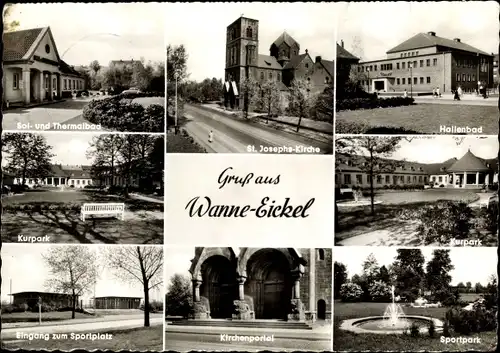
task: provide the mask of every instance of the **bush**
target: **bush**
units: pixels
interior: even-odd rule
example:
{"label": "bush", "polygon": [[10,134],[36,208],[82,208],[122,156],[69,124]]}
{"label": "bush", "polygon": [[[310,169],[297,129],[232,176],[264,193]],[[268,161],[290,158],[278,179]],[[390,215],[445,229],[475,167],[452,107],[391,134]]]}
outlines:
{"label": "bush", "polygon": [[391,299],[391,290],[389,286],[389,285],[384,282],[380,281],[376,281],[370,285],[368,290],[369,294],[372,299],[372,301],[379,302],[389,302]]}
{"label": "bush", "polygon": [[449,325],[448,320],[445,320],[444,324],[443,325],[443,331],[442,333],[444,337],[449,337],[451,336],[450,329]]}
{"label": "bush", "polygon": [[23,303],[24,304],[12,304],[2,305],[1,308],[1,313],[3,314],[7,314],[21,312],[25,312],[29,310],[29,308],[27,304]]}
{"label": "bush", "polygon": [[347,302],[355,302],[360,301],[361,298],[363,294],[363,291],[361,287],[357,284],[349,282],[350,283],[345,283],[341,286],[340,291],[340,296],[342,301]]}
{"label": "bush", "polygon": [[414,98],[396,97],[384,98],[380,99],[375,97],[370,97],[368,98],[350,98],[336,101],[336,111],[356,110],[363,109],[367,109],[384,108],[391,107],[408,106],[414,104]]}
{"label": "bush", "polygon": [[434,337],[436,333],[436,329],[435,324],[433,320],[432,319],[428,328],[428,331],[429,337],[433,338]]}
{"label": "bush", "polygon": [[410,327],[409,330],[410,336],[413,337],[419,337],[420,333],[419,327],[417,323],[415,322],[413,322]]}
{"label": "bush", "polygon": [[440,244],[448,243],[452,238],[459,239],[463,239],[467,238],[472,227],[471,221],[473,214],[471,209],[466,203],[450,201],[442,201],[426,208],[420,215],[419,219],[420,223],[417,228],[417,232],[421,242],[428,245],[436,242]]}
{"label": "bush", "polygon": [[446,318],[449,322],[450,327],[457,333],[467,335],[473,333],[477,333],[487,331],[492,331],[496,329],[496,312],[493,310],[489,310],[480,304],[475,304],[473,310],[467,310],[455,308],[449,309],[446,314]]}

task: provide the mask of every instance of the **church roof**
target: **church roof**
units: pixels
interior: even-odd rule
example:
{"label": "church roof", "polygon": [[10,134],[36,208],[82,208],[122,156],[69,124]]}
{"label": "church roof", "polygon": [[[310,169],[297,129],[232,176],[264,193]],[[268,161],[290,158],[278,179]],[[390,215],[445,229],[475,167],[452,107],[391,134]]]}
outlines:
{"label": "church roof", "polygon": [[447,48],[475,53],[479,53],[485,55],[490,55],[490,54],[469,45],[463,42],[441,37],[435,35],[435,33],[432,34],[428,33],[419,33],[405,41],[397,46],[387,51],[387,54],[397,52],[417,49],[430,47],[439,46]]}
{"label": "church roof", "polygon": [[337,48],[336,57],[339,58],[343,59],[358,60],[359,62],[359,58],[358,58],[352,54],[343,47],[341,45],[337,44]]}
{"label": "church roof", "polygon": [[448,170],[450,172],[474,172],[487,171],[491,170],[487,166],[484,160],[476,156],[469,150],[466,154],[452,165]]}
{"label": "church roof", "polygon": [[291,37],[285,30],[273,43],[271,46],[274,45],[278,47],[282,44],[285,43],[290,47],[296,45],[299,50],[300,50],[300,46],[296,40]]}
{"label": "church roof", "polygon": [[325,68],[328,73],[333,77],[334,73],[334,61],[326,60],[322,59],[321,62]]}
{"label": "church roof", "polygon": [[265,55],[259,54],[258,57],[258,67],[262,68],[273,69],[281,70],[282,66],[278,62],[275,57],[269,55]]}
{"label": "church roof", "polygon": [[24,30],[9,32],[3,34],[3,43],[4,47],[3,56],[3,61],[6,62],[11,61],[22,60],[36,41],[42,31],[48,27],[42,28],[36,28]]}
{"label": "church roof", "polygon": [[308,53],[297,55],[292,57],[287,63],[284,67],[284,69],[293,69],[297,67],[302,61],[305,57],[309,55]]}

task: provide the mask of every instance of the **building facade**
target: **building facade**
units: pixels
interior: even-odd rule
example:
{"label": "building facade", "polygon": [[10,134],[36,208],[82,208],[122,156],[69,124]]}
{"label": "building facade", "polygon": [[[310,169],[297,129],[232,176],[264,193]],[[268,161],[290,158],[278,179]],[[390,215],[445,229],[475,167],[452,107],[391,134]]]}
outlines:
{"label": "building facade", "polygon": [[434,88],[439,88],[441,93],[448,92],[460,87],[466,92],[474,92],[481,86],[492,88],[494,84],[493,55],[462,42],[460,38],[449,39],[437,36],[435,32],[418,34],[389,50],[386,59],[360,62],[357,69],[362,78],[361,82],[366,91],[371,92],[417,92],[432,92]]}
{"label": "building facade", "polygon": [[226,93],[234,97],[235,106],[242,107],[243,103],[239,93],[241,89],[240,84],[245,78],[251,78],[261,84],[271,80],[276,82],[285,100],[290,85],[293,80],[304,80],[308,84],[311,95],[321,93],[327,86],[333,82],[334,62],[317,56],[313,59],[307,49],[301,54],[299,43],[292,38],[288,33],[284,32],[274,41],[269,50],[269,55],[259,54],[259,20],[241,17],[227,27],[226,38],[225,87]]}
{"label": "building facade", "polygon": [[356,155],[336,154],[336,172],[335,179],[336,187],[345,188],[359,187],[364,188],[370,187],[372,174],[374,178],[373,184],[375,188],[390,188],[406,186],[416,186],[431,185],[435,187],[450,187],[474,189],[481,188],[485,185],[493,185],[498,183],[498,159],[483,159],[476,156],[470,150],[460,159],[453,158],[441,163],[430,164],[384,159],[380,159],[380,166],[374,165],[373,167],[376,172],[372,173],[368,172],[371,167],[366,157]]}
{"label": "building facade", "polygon": [[141,303],[142,297],[131,297],[109,296],[104,296],[100,297],[95,297],[95,309],[139,309]]}
{"label": "building facade", "polygon": [[[26,178],[25,185],[30,187],[41,186],[56,187],[83,188],[86,186],[95,185],[95,182],[92,177],[91,172],[91,166],[52,164],[50,167],[50,173],[46,176],[38,178]],[[14,180],[14,184],[22,184],[22,177],[17,176]]]}
{"label": "building facade", "polygon": [[331,319],[332,297],[332,249],[259,248],[209,248],[197,247],[190,271],[192,276],[194,309],[193,319],[237,319],[242,320],[265,319],[274,319],[291,321],[322,320]]}
{"label": "building facade", "polygon": [[[41,303],[54,306],[57,308],[62,307],[72,307],[73,300],[73,296],[69,294],[32,291],[34,292],[21,292],[12,294],[13,298],[13,305],[19,305],[26,304],[29,308],[37,307],[41,298]],[[76,296],[76,301],[77,307],[79,302],[79,296]]]}
{"label": "building facade", "polygon": [[3,102],[11,104],[21,103],[26,105],[59,99],[65,96],[71,96],[71,92],[85,90],[86,86],[85,79],[75,70],[60,58],[50,27],[45,27],[4,33],[3,40],[4,45],[3,58],[3,67],[4,73],[2,81],[3,85]]}

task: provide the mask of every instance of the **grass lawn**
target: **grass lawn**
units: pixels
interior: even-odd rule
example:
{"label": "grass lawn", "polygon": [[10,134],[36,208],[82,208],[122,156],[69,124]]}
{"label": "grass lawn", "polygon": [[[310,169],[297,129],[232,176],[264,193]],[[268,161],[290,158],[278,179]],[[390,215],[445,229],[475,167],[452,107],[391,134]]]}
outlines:
{"label": "grass lawn", "polygon": [[[52,350],[65,351],[69,351],[75,349],[84,349],[88,351],[95,350],[104,350],[119,351],[123,350],[144,351],[154,351],[158,352],[163,350],[163,325],[157,325],[147,328],[141,328],[126,330],[106,331],[112,335],[112,340],[73,340],[69,339],[47,340],[49,341],[41,340],[26,341],[14,343],[3,342],[3,348],[10,349]],[[79,332],[79,334],[84,334],[84,332]]]}
{"label": "grass lawn", "polygon": [[[32,322],[39,322],[39,313],[26,311],[27,312],[8,313],[10,314],[3,313],[1,319],[2,324],[3,323]],[[42,313],[42,321],[53,321],[68,320],[72,318],[72,311],[64,311],[60,312],[54,311],[52,312],[46,312]],[[75,319],[94,319],[97,317],[95,315],[83,314],[84,313],[75,312]]]}
{"label": "grass lawn", "polygon": [[[440,125],[455,126],[483,127],[482,134],[498,134],[498,107],[494,106],[457,105],[447,104],[417,104],[411,106],[348,111],[336,112],[336,125],[335,129],[336,134],[349,133],[382,134],[384,130],[379,128],[404,129],[407,133],[428,134],[438,134]],[[394,131],[387,131],[387,133],[394,133]]]}
{"label": "grass lawn", "polygon": [[169,131],[167,134],[167,153],[206,153],[206,150],[197,143],[191,137],[185,136],[181,131],[177,134]]}
{"label": "grass lawn", "polygon": [[[481,343],[460,344],[454,343],[445,344],[440,342],[440,338],[439,333],[436,337],[422,336],[417,338],[396,334],[392,335],[378,334],[357,334],[338,329],[342,320],[372,316],[382,316],[388,303],[343,303],[335,300],[334,309],[334,351],[411,351],[415,352],[420,351],[495,351],[497,344],[497,335],[495,331],[475,334],[469,337],[480,337]],[[419,308],[403,307],[403,311],[408,315],[429,316],[434,318],[443,319],[448,308]]]}
{"label": "grass lawn", "polygon": [[481,297],[481,294],[477,293],[460,293],[460,300],[462,300],[468,302],[473,302],[477,300],[477,299]]}
{"label": "grass lawn", "polygon": [[145,108],[146,108],[150,105],[155,104],[163,106],[165,106],[165,97],[139,97],[141,98],[136,98],[132,100],[132,103],[136,103],[140,104]]}
{"label": "grass lawn", "polygon": [[385,204],[402,204],[426,202],[435,202],[440,200],[461,201],[469,203],[475,201],[479,198],[475,192],[452,189],[432,189],[428,190],[416,191],[394,192],[380,191],[376,192],[375,199],[381,201]]}

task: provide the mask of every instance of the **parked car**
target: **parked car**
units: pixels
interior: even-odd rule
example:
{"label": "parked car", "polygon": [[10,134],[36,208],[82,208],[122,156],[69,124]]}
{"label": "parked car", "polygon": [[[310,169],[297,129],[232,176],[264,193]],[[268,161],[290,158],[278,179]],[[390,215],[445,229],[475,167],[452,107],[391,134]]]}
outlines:
{"label": "parked car", "polygon": [[135,87],[132,87],[128,89],[121,92],[121,94],[127,95],[128,94],[139,94],[143,92],[139,89]]}

